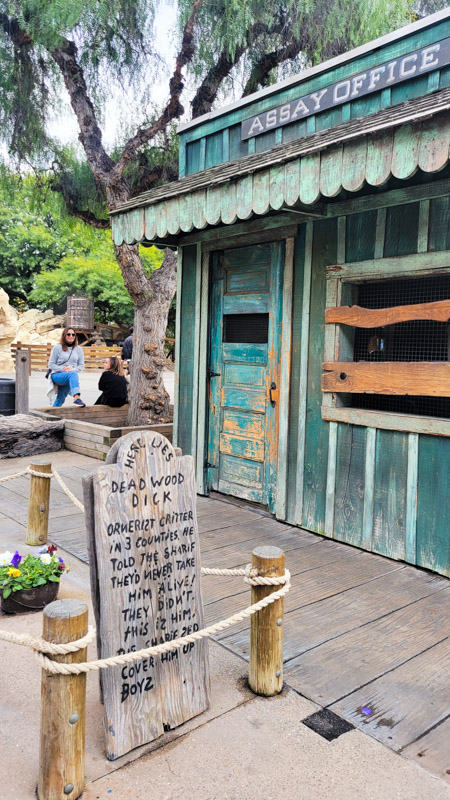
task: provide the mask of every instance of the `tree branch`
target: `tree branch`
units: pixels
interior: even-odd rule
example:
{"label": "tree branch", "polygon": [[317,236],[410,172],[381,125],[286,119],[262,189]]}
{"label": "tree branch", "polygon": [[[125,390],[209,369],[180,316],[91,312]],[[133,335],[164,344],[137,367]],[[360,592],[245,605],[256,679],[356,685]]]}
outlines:
{"label": "tree branch", "polygon": [[66,88],[69,94],[71,104],[79,125],[79,139],[82,144],[95,178],[99,180],[102,184],[107,185],[110,174],[114,166],[114,162],[107,154],[102,142],[102,134],[97,121],[93,104],[89,96],[82,68],[78,62],[78,51],[74,42],[64,39],[61,45],[51,52],[51,56],[59,68],[64,80]]}
{"label": "tree branch", "polygon": [[270,72],[277,66],[287,60],[295,58],[303,49],[303,39],[297,39],[269,53],[264,53],[258,61],[254,64],[249,77],[245,85],[242,96],[243,98],[256,91],[260,87],[268,86],[269,82]]}
{"label": "tree branch", "polygon": [[182,70],[191,60],[195,52],[194,37],[194,27],[196,15],[204,0],[195,0],[192,7],[191,13],[184,27],[180,50],[177,56],[175,68],[169,84],[170,97],[165,109],[156,121],[147,128],[140,128],[135,135],[128,140],[114,168],[115,176],[121,176],[126,166],[135,155],[137,150],[166,128],[168,124],[172,119],[180,117],[185,111],[179,99],[184,88],[184,79],[182,75]]}

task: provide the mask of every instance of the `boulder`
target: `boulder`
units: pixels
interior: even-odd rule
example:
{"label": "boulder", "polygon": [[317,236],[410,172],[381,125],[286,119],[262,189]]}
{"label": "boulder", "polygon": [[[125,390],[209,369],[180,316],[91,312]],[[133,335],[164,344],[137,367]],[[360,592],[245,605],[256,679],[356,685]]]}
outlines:
{"label": "boulder", "polygon": [[14,372],[14,363],[11,357],[11,344],[15,339],[18,328],[18,323],[19,313],[9,303],[9,298],[6,292],[0,288],[0,372]]}

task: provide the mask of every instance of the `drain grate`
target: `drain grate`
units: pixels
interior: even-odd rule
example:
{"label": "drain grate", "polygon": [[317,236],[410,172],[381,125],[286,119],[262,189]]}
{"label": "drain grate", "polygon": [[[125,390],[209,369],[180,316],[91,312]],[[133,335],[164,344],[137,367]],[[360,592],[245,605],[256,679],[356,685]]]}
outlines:
{"label": "drain grate", "polygon": [[340,717],[328,709],[324,709],[311,715],[303,720],[303,724],[317,733],[328,741],[332,741],[350,730],[354,729],[353,725]]}

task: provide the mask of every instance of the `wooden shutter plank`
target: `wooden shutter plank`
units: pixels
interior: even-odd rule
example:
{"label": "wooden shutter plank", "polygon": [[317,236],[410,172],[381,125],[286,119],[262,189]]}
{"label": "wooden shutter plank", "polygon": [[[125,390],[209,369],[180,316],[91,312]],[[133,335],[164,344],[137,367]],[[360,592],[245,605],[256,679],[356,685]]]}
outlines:
{"label": "wooden shutter plank", "polygon": [[450,319],[450,299],[441,301],[431,302],[378,309],[369,309],[356,306],[346,306],[330,307],[325,310],[325,323],[339,323],[362,328],[374,328],[414,320],[429,320],[445,322]]}
{"label": "wooden shutter plank", "polygon": [[450,397],[450,362],[324,362],[323,366],[322,383],[322,391],[395,395],[411,395],[445,397]]}

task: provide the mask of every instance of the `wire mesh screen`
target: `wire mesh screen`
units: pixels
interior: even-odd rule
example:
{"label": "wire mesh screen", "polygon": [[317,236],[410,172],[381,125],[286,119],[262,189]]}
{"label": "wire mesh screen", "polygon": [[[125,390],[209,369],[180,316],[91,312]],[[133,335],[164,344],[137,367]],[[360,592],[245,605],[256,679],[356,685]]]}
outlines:
{"label": "wire mesh screen", "polygon": [[229,343],[268,343],[268,329],[269,317],[268,313],[251,313],[247,314],[224,314],[223,341]]}
{"label": "wire mesh screen", "polygon": [[[354,361],[379,362],[450,361],[450,326],[448,322],[439,322],[428,320],[418,320],[369,329],[355,328]],[[450,275],[411,279],[368,282],[357,287],[357,302],[360,307],[375,309],[431,302],[450,299]],[[353,394],[351,400],[352,407],[440,417],[450,417],[450,398]]]}

